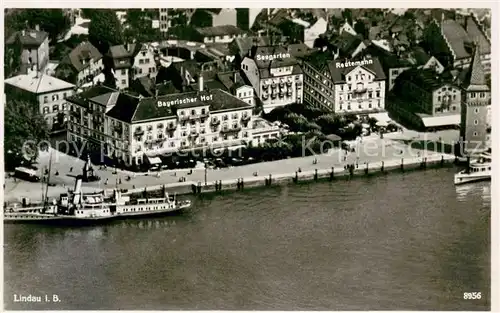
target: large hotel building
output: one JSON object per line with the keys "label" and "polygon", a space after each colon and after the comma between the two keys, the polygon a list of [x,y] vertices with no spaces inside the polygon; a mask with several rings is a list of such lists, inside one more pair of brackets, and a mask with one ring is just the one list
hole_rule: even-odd
{"label": "large hotel building", "polygon": [[280,46],[269,46],[263,47],[253,46],[248,56],[244,58],[241,64],[241,68],[250,82],[262,104],[264,112],[267,113],[278,107],[293,103],[302,103],[303,99],[303,74],[297,60],[284,48]]}
{"label": "large hotel building", "polygon": [[381,65],[376,58],[354,61],[340,60],[334,60],[332,55],[321,52],[317,52],[304,59],[303,67],[305,87],[304,94],[304,100],[313,105],[326,107],[336,113],[368,113],[385,111],[385,88],[386,78]]}
{"label": "large hotel building", "polygon": [[252,106],[226,92],[219,89],[204,91],[202,87],[197,91],[148,98],[136,97],[101,86],[98,86],[69,98],[70,105],[70,121],[68,129],[68,138],[69,142],[86,143],[91,147],[104,149],[107,155],[124,164],[140,164],[158,155],[176,151],[207,147],[230,147],[244,145],[252,141]]}

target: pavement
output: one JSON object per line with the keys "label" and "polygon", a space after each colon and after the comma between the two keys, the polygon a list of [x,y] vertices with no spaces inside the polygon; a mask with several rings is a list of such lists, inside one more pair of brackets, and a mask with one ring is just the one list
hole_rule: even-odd
{"label": "pavement", "polygon": [[[431,149],[433,151],[425,150],[421,143],[427,141],[438,141],[439,137],[444,142],[458,140],[458,130],[450,130],[433,133],[420,133],[408,130],[402,132],[385,134],[383,139],[376,135],[366,137],[356,143],[356,152],[347,153],[343,150],[333,149],[324,154],[247,165],[220,169],[207,170],[207,182],[252,177],[255,172],[260,176],[276,175],[296,172],[299,168],[303,171],[311,171],[316,169],[341,168],[348,164],[378,163],[396,160],[421,158],[432,155],[440,155],[445,153]],[[187,170],[169,170],[161,172],[158,178],[155,173],[147,176],[139,175],[133,177],[132,173],[119,171],[115,172],[113,168],[101,169],[94,165],[95,174],[101,177],[101,182],[83,183],[83,191],[87,192],[117,187],[121,189],[143,188],[147,186],[167,185],[172,184],[178,185],[179,178],[186,177],[186,183],[205,182],[205,169],[196,169],[189,175]],[[51,149],[52,157],[51,182],[57,185],[49,188],[48,193],[49,198],[58,198],[60,193],[67,192],[69,188],[73,189],[76,175],[81,174],[84,165],[84,161]],[[42,200],[42,187],[40,183],[33,183],[14,179],[5,175],[4,201],[20,201],[23,197],[27,197],[35,201]],[[40,169],[48,166],[51,152],[41,152],[36,166]],[[130,175],[133,178],[126,182],[126,177]],[[56,170],[60,174],[55,176]],[[317,160],[316,165],[313,160]]]}

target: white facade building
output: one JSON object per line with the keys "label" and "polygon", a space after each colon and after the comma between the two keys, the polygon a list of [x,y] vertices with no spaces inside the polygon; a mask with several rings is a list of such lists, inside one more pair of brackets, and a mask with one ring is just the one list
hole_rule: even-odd
{"label": "white facade building", "polygon": [[269,112],[277,107],[293,103],[302,103],[303,99],[303,76],[302,71],[296,59],[292,57],[284,47],[253,47],[249,56],[245,57],[241,64],[241,68],[254,89],[258,98],[262,103],[264,112]]}

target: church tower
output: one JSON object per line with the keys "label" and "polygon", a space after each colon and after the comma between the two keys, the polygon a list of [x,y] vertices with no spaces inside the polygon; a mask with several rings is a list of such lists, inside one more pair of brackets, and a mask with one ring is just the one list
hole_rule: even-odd
{"label": "church tower", "polygon": [[462,142],[460,154],[470,155],[472,153],[480,152],[488,149],[487,144],[487,132],[488,127],[487,123],[488,113],[491,103],[491,93],[487,83],[481,62],[478,44],[474,48],[473,56],[465,78],[462,83],[462,102],[461,115],[460,138]]}

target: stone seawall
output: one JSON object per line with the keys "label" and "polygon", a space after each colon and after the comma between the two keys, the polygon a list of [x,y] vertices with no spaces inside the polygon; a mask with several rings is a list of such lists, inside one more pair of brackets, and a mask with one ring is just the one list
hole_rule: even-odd
{"label": "stone seawall", "polygon": [[349,169],[331,167],[299,172],[300,171],[271,175],[262,175],[229,179],[225,180],[201,182],[199,181],[186,181],[186,182],[152,186],[127,190],[126,194],[132,194],[159,190],[165,187],[168,192],[180,195],[210,193],[215,192],[241,190],[250,188],[289,184],[294,183],[331,180],[330,181],[343,178],[346,179],[365,176],[382,175],[392,172],[400,172],[449,166],[456,161],[454,156],[448,155],[432,155],[426,157],[407,159],[402,158],[395,160],[370,163],[356,164],[353,168]]}

